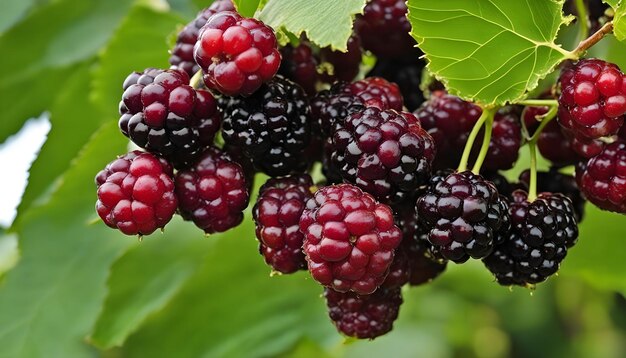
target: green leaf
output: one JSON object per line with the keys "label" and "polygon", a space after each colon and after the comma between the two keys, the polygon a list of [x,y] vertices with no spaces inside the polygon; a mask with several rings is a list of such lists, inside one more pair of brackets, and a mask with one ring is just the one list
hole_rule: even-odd
{"label": "green leaf", "polygon": [[89,71],[89,64],[74,67],[72,75],[68,78],[65,86],[60,90],[55,102],[51,107],[49,119],[51,123],[51,129],[44,144],[30,169],[28,184],[18,208],[17,223],[21,214],[26,211],[35,200],[41,195],[54,183],[56,178],[68,169],[73,158],[89,139],[94,131],[102,125],[104,119],[89,99],[91,77]]}
{"label": "green leaf", "polygon": [[[223,357],[251,357],[272,356],[291,347],[304,336],[320,341],[337,336],[334,327],[327,322],[326,310],[321,295],[321,287],[304,272],[288,275],[270,277],[268,268],[259,254],[251,218],[247,216],[242,225],[218,237],[214,236],[207,238],[215,242],[201,270],[189,281],[178,295],[161,311],[152,316],[141,330],[129,337],[124,347],[124,355],[131,357],[166,356],[196,357],[200,356]],[[184,323],[185,329],[171,329]]]}
{"label": "green leaf", "polygon": [[175,220],[167,225],[164,236],[145,240],[141,245],[137,245],[116,262],[112,268],[108,286],[110,291],[103,310],[91,336],[91,342],[101,348],[109,348],[122,345],[127,336],[135,330],[149,314],[163,308],[167,303],[201,265],[214,240],[204,238],[202,232],[189,222]]}
{"label": "green leaf", "polygon": [[[113,36],[110,42],[100,57],[100,65],[96,70],[94,76],[94,99],[101,110],[116,121],[119,116],[117,108],[122,94],[122,84],[127,75],[134,71],[142,71],[148,67],[165,68],[169,67],[168,60],[169,56],[166,38],[177,25],[186,21],[174,14],[160,12],[141,6],[135,6]],[[133,41],[128,39],[138,39]]]}
{"label": "green leaf", "polygon": [[259,15],[259,19],[277,30],[282,29],[299,36],[304,32],[311,41],[322,47],[330,46],[334,49],[345,51],[347,47],[347,42],[352,32],[352,25],[355,14],[361,13],[367,0],[319,0],[315,1],[305,0],[269,0]]}
{"label": "green leaf", "polygon": [[[37,8],[25,19],[5,33],[0,36],[0,53],[11,55],[0,56],[0,107],[4,108],[3,117],[3,124],[0,128],[0,142],[19,129],[24,121],[34,116],[38,116],[50,106],[58,92],[72,72],[74,64],[82,62],[94,56],[107,41],[129,8],[133,0],[112,0],[108,1],[90,0],[79,1],[71,0],[60,0]],[[28,89],[27,93],[17,89]]]}
{"label": "green leaf", "polygon": [[589,203],[586,207],[586,215],[580,226],[579,240],[575,247],[569,250],[567,258],[563,264],[560,274],[564,275],[573,275],[583,278],[590,284],[601,289],[618,290],[626,295],[626,278],[623,274],[626,270],[626,263],[624,250],[617,248],[623,248],[626,235],[626,216],[600,210]]}
{"label": "green leaf", "polygon": [[233,0],[234,5],[237,10],[241,15],[247,17],[253,17],[259,5],[260,0]]}
{"label": "green leaf", "polygon": [[34,0],[22,0],[20,1],[8,1],[3,3],[3,7],[0,13],[0,34],[9,28],[23,17],[30,7],[34,5]]}
{"label": "green leaf", "polygon": [[563,0],[525,1],[495,0],[458,0],[432,1],[408,0],[408,17],[412,25],[412,35],[417,41],[421,50],[425,53],[430,71],[446,84],[446,88],[451,92],[469,100],[474,100],[486,105],[513,102],[524,98],[526,92],[536,87],[539,79],[552,72],[555,66],[572,55],[555,43],[559,28],[571,20],[562,16]]}
{"label": "green leaf", "polygon": [[109,266],[133,240],[122,236],[102,224],[88,225],[94,216],[95,187],[93,181],[94,174],[116,155],[123,151],[126,141],[118,132],[114,122],[99,130],[82,152],[75,166],[64,176],[62,184],[46,205],[32,209],[26,214],[18,227],[20,259],[16,267],[7,273],[5,282],[0,289],[0,357],[79,357],[91,355],[90,349],[84,342],[84,338],[94,323],[105,295],[105,285]]}
{"label": "green leaf", "polygon": [[613,24],[614,27],[613,32],[615,36],[618,40],[622,41],[626,40],[626,3],[622,0],[604,0],[604,2],[608,4],[612,7],[614,11]]}

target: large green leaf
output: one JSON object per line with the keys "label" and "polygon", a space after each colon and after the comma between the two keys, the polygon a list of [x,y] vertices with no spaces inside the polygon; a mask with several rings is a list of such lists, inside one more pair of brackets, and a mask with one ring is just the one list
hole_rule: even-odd
{"label": "large green leaf", "polygon": [[6,54],[0,57],[0,107],[5,109],[2,116],[3,124],[0,128],[0,142],[19,129],[24,121],[33,116],[37,116],[47,109],[72,72],[74,64],[84,61],[95,55],[98,50],[105,44],[129,8],[133,0],[111,0],[107,1],[91,0],[78,1],[72,0],[59,0],[37,8],[26,18],[17,25],[0,36],[0,53]]}
{"label": "large green leaf", "polygon": [[5,31],[21,19],[30,7],[34,4],[35,0],[22,0],[20,1],[7,1],[3,3],[3,8],[0,14],[0,34]]}
{"label": "large green leaf", "polygon": [[93,182],[94,175],[108,161],[124,149],[126,141],[118,135],[116,125],[112,123],[102,128],[89,142],[75,165],[64,177],[61,185],[46,205],[32,209],[26,214],[18,227],[20,260],[15,268],[8,272],[0,291],[0,357],[78,357],[87,355],[89,348],[84,343],[84,339],[95,320],[105,296],[105,284],[110,265],[130,243],[137,242],[132,238],[123,238],[102,224],[89,225],[94,216],[95,186]]}
{"label": "large green leaf", "polygon": [[178,295],[160,312],[154,314],[140,331],[130,336],[124,348],[124,353],[130,357],[169,357],[173,356],[188,357],[251,357],[272,356],[289,348],[304,336],[323,341],[329,337],[337,337],[332,325],[328,324],[323,301],[320,296],[321,288],[303,272],[297,274],[270,277],[270,272],[258,252],[251,218],[247,215],[243,224],[221,236],[207,238],[216,241],[201,270],[189,281]]}
{"label": "large green leaf", "polygon": [[367,0],[319,0],[315,1],[305,0],[269,0],[260,13],[259,18],[275,29],[284,29],[293,34],[299,35],[304,32],[311,41],[322,47],[329,46],[333,48],[345,51],[347,47],[347,41],[352,32],[352,25],[355,14],[361,13]]}
{"label": "large green leaf", "polygon": [[260,0],[233,0],[233,2],[238,12],[243,16],[248,17],[252,17],[255,13],[259,5]]}
{"label": "large green leaf", "polygon": [[175,220],[167,225],[164,236],[153,239],[146,239],[141,245],[137,245],[123,256],[112,268],[108,286],[110,291],[103,309],[90,340],[99,347],[108,348],[121,345],[129,334],[135,330],[148,315],[164,307],[167,303],[179,290],[187,280],[200,266],[214,240],[204,238],[202,232],[191,223]]}
{"label": "large green leaf", "polygon": [[528,91],[536,87],[539,80],[551,72],[556,65],[571,55],[554,42],[559,28],[570,20],[562,17],[563,0],[531,0],[521,1],[499,0],[454,0],[438,1],[408,0],[408,17],[412,25],[412,35],[417,41],[421,50],[425,53],[430,71],[446,84],[447,90],[466,99],[474,100],[484,104],[502,104],[522,99]]}
{"label": "large green leaf", "polygon": [[626,3],[622,0],[602,0],[608,4],[612,7],[614,11],[614,15],[613,22],[614,28],[613,32],[618,40],[622,41],[626,40]]}

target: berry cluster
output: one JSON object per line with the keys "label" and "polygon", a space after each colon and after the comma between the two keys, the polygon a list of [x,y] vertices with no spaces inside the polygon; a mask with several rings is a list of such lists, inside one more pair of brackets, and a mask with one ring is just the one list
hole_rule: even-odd
{"label": "berry cluster", "polygon": [[[124,80],[119,123],[121,132],[145,151],[133,151],[117,158],[96,175],[97,195],[96,211],[106,224],[128,235],[148,235],[166,225],[177,213],[207,234],[226,231],[242,223],[257,172],[270,176],[260,189],[251,211],[261,258],[277,275],[306,271],[322,286],[331,321],[346,336],[373,339],[390,331],[402,305],[402,287],[429,283],[443,273],[449,263],[461,264],[471,259],[481,260],[501,285],[534,286],[556,273],[568,250],[575,245],[586,199],[604,209],[626,214],[626,78],[617,66],[598,60],[582,60],[565,68],[555,89],[544,95],[546,106],[528,107],[513,105],[493,109],[475,104],[448,93],[441,83],[432,83],[426,96],[419,88],[425,63],[410,36],[404,0],[370,0],[356,22],[345,53],[318,47],[303,34],[298,42],[280,47],[273,29],[258,20],[239,15],[230,0],[216,0],[180,32],[170,57],[171,69],[149,69],[131,74]],[[535,173],[536,167],[522,173],[517,182],[510,182],[499,171],[509,170],[517,163],[521,146],[538,146],[540,153],[553,164],[550,171]],[[357,80],[364,49],[377,55],[377,62],[365,78]],[[576,179],[560,169],[576,164]],[[319,160],[325,179],[313,182],[320,174],[313,171]]]}

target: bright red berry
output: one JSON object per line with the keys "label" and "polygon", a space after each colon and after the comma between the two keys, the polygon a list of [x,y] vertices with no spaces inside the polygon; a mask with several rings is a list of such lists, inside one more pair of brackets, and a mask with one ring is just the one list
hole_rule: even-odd
{"label": "bright red berry", "polygon": [[132,151],[111,162],[101,171],[97,175],[95,179],[98,190],[98,200],[96,204],[96,210],[100,217],[109,227],[116,228],[128,235],[149,235],[157,229],[162,228],[170,221],[176,210],[178,200],[174,194],[174,184],[172,178],[172,166],[163,159],[152,154],[139,151]]}
{"label": "bright red berry", "polygon": [[388,273],[394,257],[394,250],[399,246],[403,234],[394,224],[392,211],[388,206],[376,202],[372,196],[349,184],[341,184],[321,188],[315,193],[313,198],[309,200],[300,220],[300,229],[305,235],[303,248],[310,271],[314,279],[323,285],[341,292],[351,291],[363,295],[371,294],[382,284]]}

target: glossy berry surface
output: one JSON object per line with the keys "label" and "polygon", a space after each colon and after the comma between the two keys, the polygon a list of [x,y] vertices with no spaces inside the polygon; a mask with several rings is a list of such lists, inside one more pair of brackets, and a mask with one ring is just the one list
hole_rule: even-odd
{"label": "glossy berry surface", "polygon": [[392,109],[397,111],[401,111],[403,106],[403,99],[398,85],[390,82],[380,77],[369,77],[362,80],[353,82],[343,87],[343,92],[347,94],[351,94],[357,97],[368,107],[376,107],[382,110],[388,109]]}
{"label": "glossy berry surface", "polygon": [[304,236],[299,229],[299,220],[307,202],[313,195],[311,191],[313,185],[311,177],[307,174],[301,175],[270,179],[259,189],[259,196],[253,210],[253,216],[256,227],[256,236],[260,243],[259,251],[264,256],[266,263],[272,267],[275,271],[287,274],[307,268],[302,248]]}
{"label": "glossy berry surface", "polygon": [[312,95],[316,94],[316,87],[319,77],[317,70],[319,64],[319,60],[308,43],[303,40],[299,45],[295,47],[289,44],[281,48],[280,51],[282,58],[281,64],[278,73],[298,84],[305,90],[307,94]]}
{"label": "glossy berry surface", "polygon": [[162,228],[170,221],[176,210],[177,204],[172,177],[172,167],[163,159],[152,154],[139,151],[132,151],[118,158],[107,165],[95,178],[98,200],[96,204],[96,210],[101,219],[109,226],[118,229],[126,235],[149,235],[157,229]]}
{"label": "glossy berry surface", "polygon": [[367,4],[364,9],[363,15],[358,16],[355,22],[355,28],[362,41],[363,48],[370,51],[378,57],[385,58],[391,58],[403,55],[412,51],[416,41],[408,34],[411,30],[411,26],[407,18],[407,7],[404,0],[370,0]]}
{"label": "glossy berry surface", "polygon": [[303,154],[309,145],[311,138],[311,122],[310,109],[306,95],[300,86],[280,76],[276,76],[273,80],[265,84],[250,97],[223,97],[220,104],[223,114],[223,138],[228,145],[240,147],[246,156],[250,158],[257,169],[271,176],[279,176],[302,171],[308,166],[309,158],[303,158]]}
{"label": "glossy berry surface", "polygon": [[248,187],[242,167],[231,159],[227,154],[216,148],[210,146],[191,168],[177,173],[175,178],[176,192],[179,202],[179,211],[185,220],[192,220],[196,226],[208,233],[223,232],[240,224],[243,219],[243,210],[247,207],[249,199]]}
{"label": "glossy berry surface", "polygon": [[504,198],[499,195],[494,185],[480,176],[468,171],[458,173],[453,173],[444,177],[436,175],[432,178],[429,190],[417,200],[417,214],[428,233],[428,239],[440,252],[443,257],[458,263],[466,261],[471,257],[478,259],[483,258],[491,253],[498,231],[506,228],[508,224],[507,206]]}
{"label": "glossy berry surface", "polygon": [[332,163],[339,170],[344,181],[355,184],[381,201],[397,203],[428,181],[431,173],[431,165],[435,155],[434,139],[420,126],[419,122],[412,113],[387,110],[382,111],[375,107],[371,107],[347,116],[342,126],[338,123],[332,138]]}
{"label": "glossy berry surface", "polygon": [[206,24],[200,31],[197,42],[194,48],[194,57],[197,63],[204,71],[204,82],[208,88],[216,90],[225,95],[251,95],[265,82],[273,78],[280,66],[281,56],[277,48],[276,37],[272,29],[256,19],[242,17],[238,13],[230,11],[224,11],[211,16]]}
{"label": "glossy berry surface", "polygon": [[210,92],[203,90],[196,90],[190,86],[187,74],[179,70],[164,70],[148,69],[141,73],[133,72],[127,77],[123,85],[124,92],[119,107],[121,116],[118,123],[121,132],[132,140],[137,146],[161,155],[171,162],[177,169],[186,168],[194,162],[206,147],[212,144],[216,133],[220,128],[221,117],[218,110],[216,101]]}
{"label": "glossy berry surface", "polygon": [[444,91],[437,91],[432,93],[431,97],[414,113],[421,123],[422,127],[433,137],[437,150],[437,154],[435,158],[434,165],[436,169],[452,168],[457,166],[461,157],[467,139],[474,125],[478,120],[482,112],[481,108],[473,103],[467,102],[456,96],[448,94]]}
{"label": "glossy berry surface", "polygon": [[196,63],[193,56],[194,46],[197,41],[199,31],[213,14],[224,11],[235,11],[235,8],[231,0],[216,0],[207,8],[199,12],[194,20],[187,24],[177,36],[175,47],[170,52],[169,62],[173,68],[177,68],[185,71],[191,78],[200,68]]}
{"label": "glossy berry surface", "polygon": [[[559,193],[569,198],[572,204],[576,220],[579,224],[581,222],[584,216],[585,206],[586,201],[577,185],[574,175],[563,174],[553,167],[548,171],[538,171],[537,176],[537,192]],[[526,170],[519,175],[519,184],[523,190],[528,190],[530,185],[530,170]]]}
{"label": "glossy berry surface", "polygon": [[390,289],[382,288],[370,295],[358,295],[352,292],[344,293],[335,291],[329,288],[325,288],[324,295],[328,309],[329,316],[339,332],[347,336],[362,339],[373,339],[387,333],[392,330],[394,321],[397,319],[400,307],[403,302],[400,288]]}
{"label": "glossy berry surface", "polygon": [[578,229],[571,201],[566,197],[560,194],[542,193],[532,203],[527,201],[527,193],[520,190],[513,192],[513,197],[509,210],[511,221],[511,230],[505,240],[496,247],[491,255],[483,260],[486,266],[494,275],[500,285],[515,285],[531,287],[535,284],[542,282],[558,271],[561,261],[565,258],[568,249],[576,243],[578,235]]}
{"label": "glossy berry surface", "polygon": [[361,110],[365,108],[365,103],[359,98],[351,94],[344,91],[345,83],[341,82],[337,82],[328,90],[321,91],[314,96],[311,101],[311,109],[315,132],[322,137],[325,138],[330,136],[336,124],[343,123],[344,119],[350,114]]}
{"label": "glossy berry surface", "polygon": [[572,131],[576,137],[598,138],[612,135],[618,132],[624,121],[623,116],[626,112],[626,79],[617,65],[597,59],[583,59],[572,66],[565,68],[560,76],[561,94],[559,100],[558,120],[563,127]]}
{"label": "glossy berry surface", "polygon": [[605,146],[603,150],[597,156],[593,157],[586,162],[580,162],[576,169],[576,180],[580,189],[586,198],[592,203],[602,209],[619,213],[626,213],[626,144],[622,141],[618,141]]}
{"label": "glossy berry surface", "polygon": [[374,198],[353,185],[340,184],[320,188],[308,202],[300,220],[300,229],[305,235],[303,248],[310,272],[315,280],[325,286],[341,292],[351,291],[361,295],[372,294],[385,280],[394,257],[394,250],[399,246],[403,234],[394,224],[392,211],[388,206],[376,202]]}

